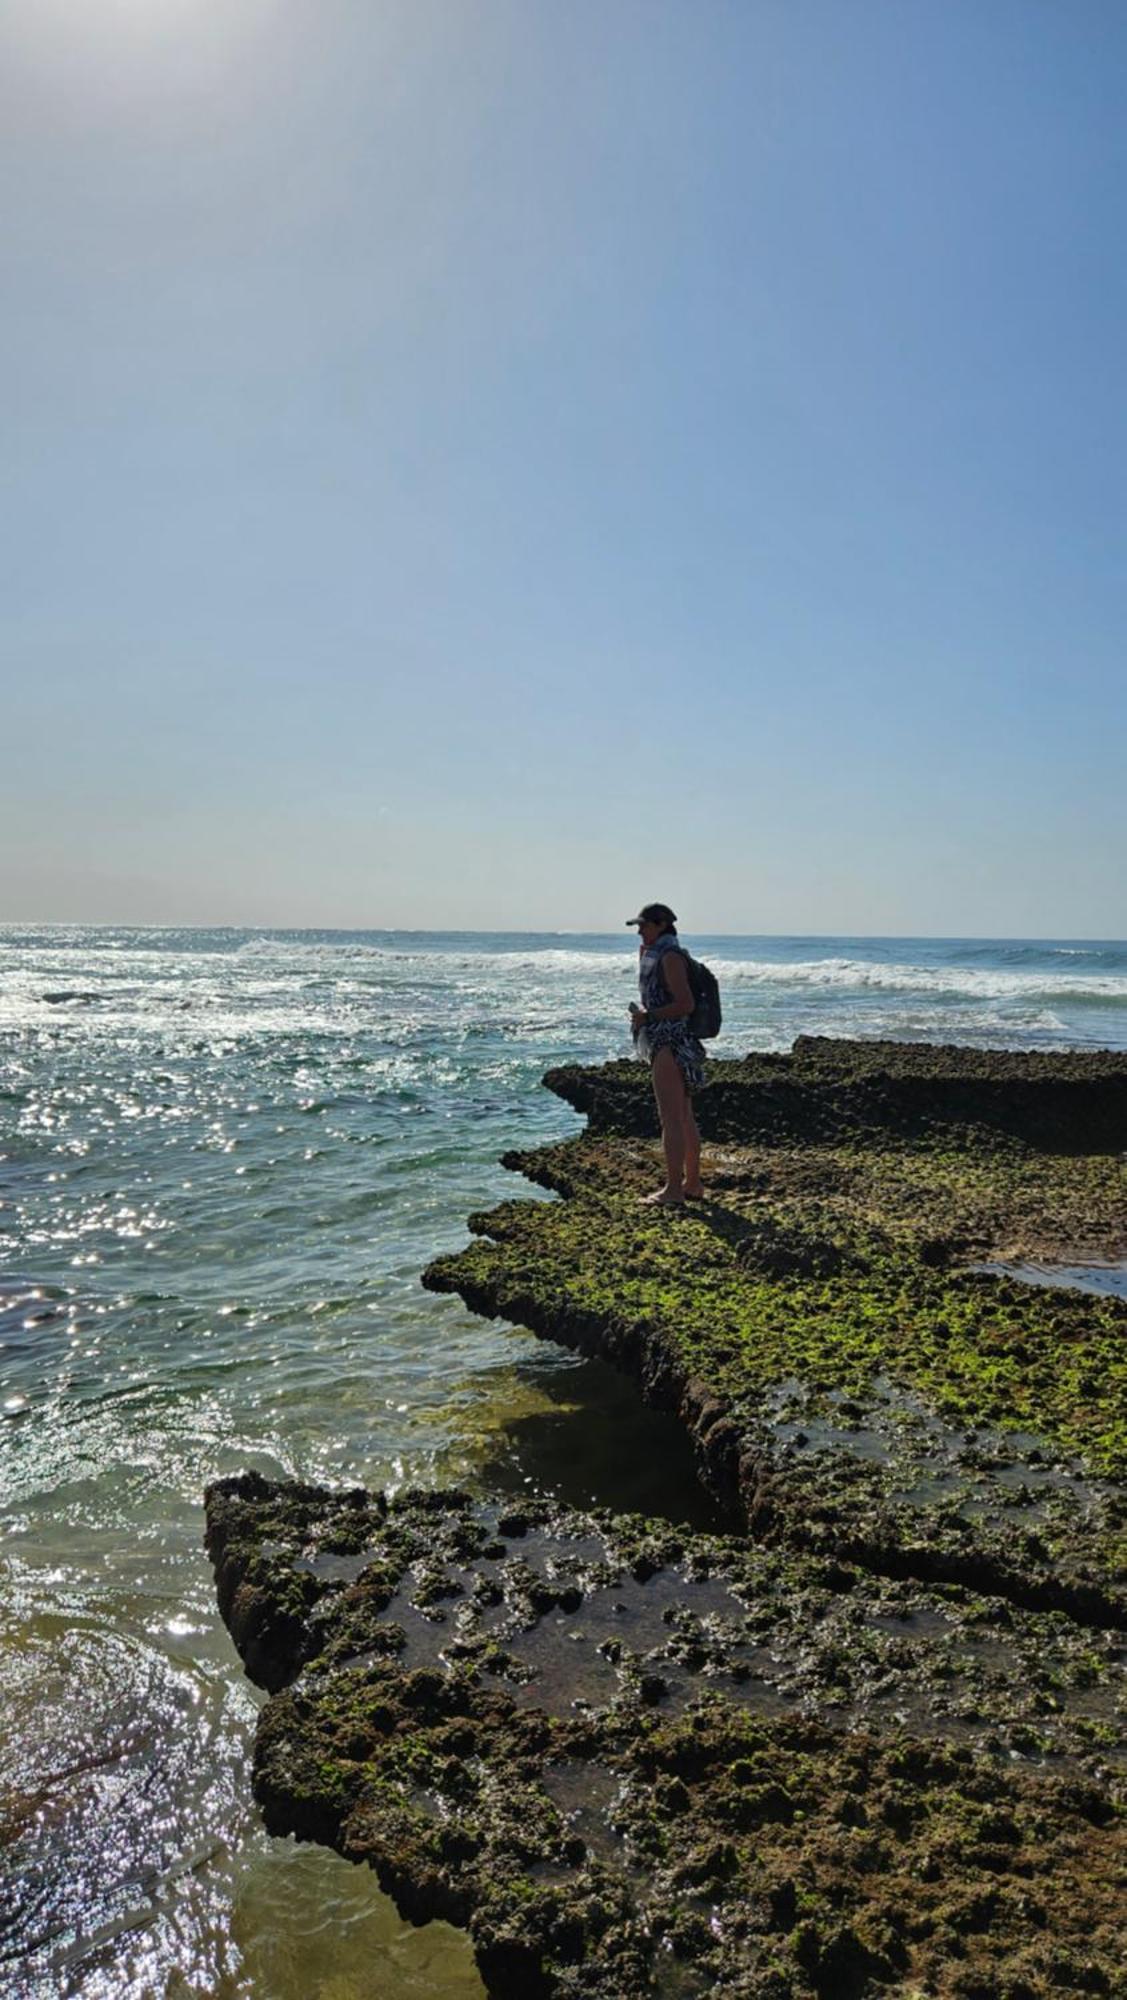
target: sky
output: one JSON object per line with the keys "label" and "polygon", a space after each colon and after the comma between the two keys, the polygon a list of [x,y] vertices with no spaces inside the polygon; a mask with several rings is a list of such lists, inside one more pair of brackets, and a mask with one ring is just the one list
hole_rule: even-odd
{"label": "sky", "polygon": [[0,921],[609,930],[656,897],[698,932],[1127,936],[1127,534],[1127,120],[1127,8],[1112,0],[6,0],[0,7],[0,171],[5,279],[0,351],[5,446],[0,461]]}

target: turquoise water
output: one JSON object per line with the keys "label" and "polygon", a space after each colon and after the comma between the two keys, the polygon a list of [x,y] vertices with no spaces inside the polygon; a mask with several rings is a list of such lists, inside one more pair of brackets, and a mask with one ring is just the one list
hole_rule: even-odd
{"label": "turquoise water", "polygon": [[[255,1996],[254,2000],[345,2000],[377,1989],[390,2000],[479,1993],[464,1941],[441,1927],[411,1932],[359,1870],[261,1834],[249,1800],[248,1759],[256,1702],[217,1618],[200,1539],[205,1480],[238,1467],[384,1485],[429,1478],[552,1482],[570,1497],[683,1511],[699,1506],[679,1443],[601,1371],[422,1292],[417,1273],[434,1253],[465,1241],[465,1215],[517,1190],[498,1154],[577,1129],[579,1121],[537,1085],[549,1063],[624,1055],[634,959],[629,937],[8,929],[0,930],[0,1471],[5,1527],[0,1695],[6,1720],[0,1982],[20,1994]],[[799,1032],[902,1036],[1020,1046],[1127,1046],[1127,944],[691,938],[721,977],[727,1018],[717,1053],[786,1047]]]}

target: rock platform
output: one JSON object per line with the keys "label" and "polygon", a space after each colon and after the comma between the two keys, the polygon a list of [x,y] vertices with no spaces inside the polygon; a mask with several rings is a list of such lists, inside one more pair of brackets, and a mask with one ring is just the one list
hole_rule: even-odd
{"label": "rock platform", "polygon": [[468,1929],[490,1995],[642,2000],[647,1995],[1004,2000],[1123,1991],[1123,1670],[1127,1649],[1127,1346],[1117,1270],[1127,1256],[1127,1059],[800,1041],[791,1055],[715,1065],[700,1105],[707,1199],[677,1212],[643,1207],[657,1161],[648,1078],[632,1065],[552,1072],[546,1081],[589,1117],[583,1136],[506,1161],[558,1198],[508,1203],[470,1222],[476,1241],[427,1270],[428,1286],[619,1366],[647,1400],[679,1414],[731,1532],[708,1536],[668,1522],[438,1491],[384,1496],[269,1483],[249,1474],[211,1488],[206,1512],[221,1609],[251,1676],[272,1693],[259,1721],[254,1784],[267,1824],[369,1863],[409,1919],[441,1916]]}

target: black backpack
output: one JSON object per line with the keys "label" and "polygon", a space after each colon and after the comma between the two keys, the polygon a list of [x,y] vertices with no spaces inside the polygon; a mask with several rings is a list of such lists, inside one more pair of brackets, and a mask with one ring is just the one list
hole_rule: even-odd
{"label": "black backpack", "polygon": [[685,952],[690,988],[695,1006],[686,1024],[690,1032],[700,1040],[713,1039],[719,1034],[722,1022],[722,1012],[718,982],[715,976],[707,966]]}

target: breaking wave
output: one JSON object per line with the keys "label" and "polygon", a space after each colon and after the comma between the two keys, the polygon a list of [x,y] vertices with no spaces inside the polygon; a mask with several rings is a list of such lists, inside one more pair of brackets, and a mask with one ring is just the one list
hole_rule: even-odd
{"label": "breaking wave", "polygon": [[1082,1002],[1086,999],[1127,1003],[1127,973],[1079,974],[1046,970],[1012,971],[995,967],[887,963],[832,957],[788,962],[727,958],[710,960],[718,976],[730,982],[755,985],[873,990],[979,1000],[1015,1000],[1048,1004],[1058,1001]]}

